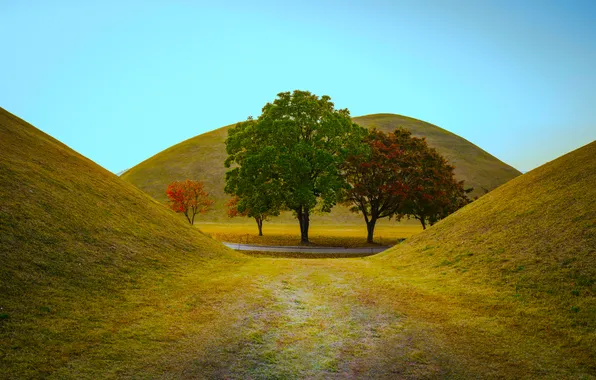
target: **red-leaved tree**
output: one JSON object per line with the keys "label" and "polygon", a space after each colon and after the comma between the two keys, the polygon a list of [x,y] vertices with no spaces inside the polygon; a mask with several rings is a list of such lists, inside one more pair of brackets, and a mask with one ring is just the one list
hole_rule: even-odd
{"label": "red-leaved tree", "polygon": [[437,151],[429,147],[424,138],[413,137],[409,131],[398,129],[391,133],[386,133],[373,129],[363,140],[368,148],[359,154],[348,157],[344,163],[342,170],[349,187],[344,198],[346,203],[352,205],[351,211],[363,213],[367,228],[367,242],[372,243],[376,223],[378,219],[395,217],[399,219],[405,216],[417,218],[425,229],[427,223],[432,224],[469,202],[462,182],[455,181],[453,169]]}
{"label": "red-leaved tree", "polygon": [[367,242],[372,243],[376,223],[378,219],[403,215],[406,200],[410,196],[417,177],[420,139],[411,137],[410,133],[404,130],[397,130],[393,133],[386,133],[374,129],[363,139],[367,149],[357,155],[353,155],[347,158],[343,165],[342,170],[349,187],[346,193],[345,202],[352,206],[351,211],[363,213],[367,228]]}
{"label": "red-leaved tree", "polygon": [[448,164],[447,160],[442,156],[433,148],[428,148],[423,151],[418,164],[419,168],[416,184],[412,189],[412,192],[406,201],[403,213],[420,221],[424,230],[428,224],[432,225],[472,201],[466,196],[473,188],[465,189],[463,181],[457,181],[454,172],[454,167]]}
{"label": "red-leaved tree", "polygon": [[182,182],[176,181],[169,184],[166,190],[166,194],[169,199],[170,208],[177,213],[183,213],[191,225],[194,224],[195,216],[200,213],[204,213],[209,210],[210,207],[215,201],[209,197],[209,193],[205,191],[204,184],[200,181],[196,181],[188,179]]}

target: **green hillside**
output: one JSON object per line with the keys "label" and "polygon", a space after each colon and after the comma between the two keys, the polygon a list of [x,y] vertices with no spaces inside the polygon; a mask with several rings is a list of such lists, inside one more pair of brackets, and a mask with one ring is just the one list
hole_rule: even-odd
{"label": "green hillside", "polygon": [[[223,164],[226,156],[224,141],[227,137],[227,131],[231,126],[227,126],[192,138],[171,147],[142,162],[124,173],[121,178],[130,182],[159,201],[166,202],[165,190],[168,183],[177,180],[183,180],[187,178],[204,180],[216,200],[213,211],[202,217],[203,220],[216,221],[227,221],[224,204],[228,198],[223,192],[226,169]],[[387,114],[377,114],[353,118],[355,122],[365,127],[374,127],[386,131],[391,131],[400,126],[409,129],[415,136],[426,136],[430,145],[434,147],[455,165],[457,178],[465,181],[466,186],[475,188],[472,196],[484,195],[485,190],[491,190],[517,176],[521,173],[502,162],[466,140],[445,130],[428,123],[399,115]],[[330,215],[313,215],[314,222],[345,222],[362,224],[361,216],[352,214],[343,207],[336,207]],[[280,218],[274,218],[273,221],[290,221],[293,217],[288,213]]]}
{"label": "green hillside", "polygon": [[[95,357],[98,361],[116,358],[150,357],[157,344],[150,342],[162,336],[164,327],[149,322],[154,317],[168,320],[168,312],[163,304],[184,280],[185,273],[216,273],[242,261],[239,255],[203,235],[144,193],[20,119],[0,108],[0,378],[23,378],[44,376],[72,365],[84,357]],[[128,341],[121,353],[110,348],[114,343]],[[196,285],[196,293],[206,292],[202,286]],[[129,328],[143,326],[132,335]],[[206,301],[204,310],[211,312]],[[99,366],[95,370],[106,371]]]}
{"label": "green hillside", "polygon": [[[443,220],[433,227],[375,258],[378,263],[394,268],[391,275],[426,289],[428,298],[436,300],[427,304],[428,311],[445,300],[456,311],[444,309],[442,325],[480,315],[479,325],[466,321],[465,326],[468,330],[477,329],[482,332],[482,340],[472,334],[460,350],[473,349],[491,336],[496,350],[512,351],[523,356],[536,367],[551,365],[562,357],[561,372],[580,368],[586,373],[596,374],[596,142],[593,142],[509,182]],[[526,344],[530,336],[536,340],[532,348]],[[517,336],[509,332],[513,327],[517,332]],[[452,326],[464,331],[464,326]]]}

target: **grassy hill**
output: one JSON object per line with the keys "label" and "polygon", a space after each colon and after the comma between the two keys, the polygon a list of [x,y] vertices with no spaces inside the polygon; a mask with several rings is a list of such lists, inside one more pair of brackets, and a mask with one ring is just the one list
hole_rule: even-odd
{"label": "grassy hill", "polygon": [[[200,233],[146,194],[0,107],[0,379],[42,377],[72,366],[86,356],[97,358],[96,366],[80,373],[106,372],[100,361],[112,360],[111,370],[117,372],[120,359],[149,357],[159,352],[165,342],[157,343],[165,335],[182,337],[184,333],[156,323],[153,319],[167,321],[172,310],[167,310],[165,303],[172,294],[179,294],[178,303],[189,297],[204,303],[200,311],[188,306],[178,317],[189,318],[197,324],[204,317],[200,312],[213,313],[204,298],[227,292],[228,285],[211,286],[196,284],[192,295],[180,293],[180,285],[209,275],[213,280],[217,273],[243,261],[239,255]],[[120,351],[111,348],[120,341]],[[199,277],[186,277],[189,272]]]}
{"label": "grassy hill", "polygon": [[376,257],[351,259],[298,259],[248,258],[234,253],[202,235],[152,198],[18,118],[0,108],[0,378],[314,378],[596,378],[596,141],[511,181],[420,234]]}
{"label": "grassy hill", "polygon": [[[223,164],[226,155],[224,142],[230,125],[192,138],[166,149],[125,172],[121,178],[133,184],[161,202],[166,202],[165,190],[168,183],[177,180],[183,180],[187,178],[204,180],[207,187],[216,200],[213,211],[202,217],[203,220],[228,222],[225,212],[225,203],[228,198],[223,192],[226,169]],[[410,130],[415,136],[426,136],[430,145],[434,147],[456,166],[456,174],[459,179],[465,181],[466,186],[475,188],[471,196],[479,196],[519,175],[519,171],[502,162],[466,140],[434,125],[404,116],[389,114],[377,114],[353,118],[355,122],[366,127],[374,127],[386,131],[391,131],[400,126]],[[313,215],[313,223],[336,223],[340,222],[362,224],[361,216],[353,214],[343,207],[336,207],[330,215]],[[271,220],[285,222],[292,220],[291,214]],[[244,218],[236,218],[235,222]]]}
{"label": "grassy hill", "polygon": [[429,145],[437,149],[455,168],[456,177],[460,180],[464,180],[466,187],[474,188],[471,196],[481,196],[521,174],[519,171],[501,161],[463,138],[437,126],[409,117],[391,114],[375,114],[354,118],[355,122],[362,126],[371,128],[375,127],[386,132],[393,131],[398,127],[402,127],[412,132],[414,136],[426,138]]}
{"label": "grassy hill", "polygon": [[[427,317],[434,312],[434,320],[441,319],[442,329],[452,334],[460,334],[461,346],[455,350],[481,350],[489,339],[494,351],[512,353],[527,364],[531,363],[536,372],[530,377],[559,376],[552,372],[541,373],[536,368],[558,368],[561,377],[572,368],[585,376],[596,373],[596,143],[592,142],[509,182],[443,220],[433,227],[375,258],[377,262],[392,269],[391,276],[425,291]],[[494,366],[495,374],[506,369]],[[465,333],[477,329],[476,335]]]}

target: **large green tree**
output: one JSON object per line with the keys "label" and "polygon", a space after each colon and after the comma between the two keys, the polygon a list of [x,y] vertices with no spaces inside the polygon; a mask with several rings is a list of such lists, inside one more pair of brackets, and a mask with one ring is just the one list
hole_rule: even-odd
{"label": "large green tree", "polygon": [[273,103],[266,103],[258,119],[244,122],[229,130],[226,145],[228,156],[225,163],[226,167],[236,166],[226,174],[227,191],[242,198],[246,195],[240,188],[266,189],[265,193],[278,198],[284,207],[294,211],[300,226],[302,243],[309,243],[308,233],[311,213],[316,208],[328,213],[341,197],[346,187],[346,183],[339,170],[340,163],[351,153],[361,145],[362,137],[365,133],[364,129],[353,123],[347,109],[336,110],[329,96],[319,97],[307,91],[297,91],[279,93]]}
{"label": "large green tree", "polygon": [[[256,121],[251,117],[246,121],[238,124],[230,130],[229,135],[235,138],[230,137],[226,143],[228,153],[235,150],[234,160],[236,167],[226,173],[226,185],[224,191],[233,196],[228,205],[228,216],[246,216],[255,218],[260,236],[262,236],[262,225],[267,218],[279,215],[283,205],[282,193],[276,183],[270,179],[272,174],[267,165],[267,155],[250,155],[246,157],[245,153],[258,150],[257,140],[251,137],[255,130]],[[226,162],[226,166],[230,167],[232,162],[230,156]]]}

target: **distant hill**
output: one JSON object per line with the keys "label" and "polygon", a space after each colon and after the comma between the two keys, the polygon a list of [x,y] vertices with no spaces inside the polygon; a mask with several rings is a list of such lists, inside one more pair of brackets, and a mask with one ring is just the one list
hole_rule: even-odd
{"label": "distant hill", "polygon": [[127,301],[126,292],[137,291],[145,297],[155,293],[155,288],[167,283],[173,273],[183,273],[188,264],[207,268],[240,260],[238,255],[202,234],[146,194],[0,107],[0,378],[32,378],[45,377],[83,353],[101,346],[117,331],[131,323],[143,305],[137,303],[133,311]]}
{"label": "distant hill", "polygon": [[518,176],[522,173],[506,164],[470,142],[459,136],[439,127],[426,122],[405,116],[390,114],[376,114],[353,118],[355,122],[362,126],[371,128],[375,127],[386,132],[393,131],[400,126],[412,132],[415,137],[426,137],[429,146],[436,148],[455,168],[457,179],[465,181],[465,186],[474,188],[471,196],[480,196]]}
{"label": "distant hill", "polygon": [[[225,150],[225,141],[228,129],[235,125],[229,125],[192,138],[175,145],[149,158],[122,174],[121,178],[130,182],[162,203],[166,201],[165,190],[168,183],[186,178],[203,180],[216,201],[214,210],[203,216],[201,220],[220,221],[229,221],[225,213],[225,203],[228,197],[224,192],[226,168],[222,165],[227,156]],[[374,127],[386,131],[391,131],[398,127],[403,127],[411,131],[416,136],[426,136],[430,146],[434,147],[456,166],[456,174],[459,180],[464,180],[466,186],[475,188],[471,196],[480,196],[515,177],[521,173],[464,139],[443,129],[428,123],[408,117],[391,114],[377,114],[353,118],[355,122],[369,128]],[[314,222],[332,222],[362,223],[361,216],[353,214],[343,207],[336,207],[331,214],[313,215]],[[292,219],[291,214],[271,220],[287,222]]]}
{"label": "distant hill", "polygon": [[[585,366],[587,372],[596,373],[596,264],[596,141],[516,178],[456,212],[426,231],[411,238],[374,259],[396,269],[396,276],[412,275],[419,281],[438,281],[441,285],[440,293],[449,293],[450,289],[465,289],[478,292],[477,296],[483,298],[485,303],[495,305],[492,323],[514,323],[516,317],[529,319],[534,322],[527,327],[528,334],[541,337],[553,347],[559,347],[558,339],[577,342],[564,348],[575,351],[568,359],[571,366]],[[519,307],[525,310],[517,316],[506,316],[508,309],[515,310]]]}

